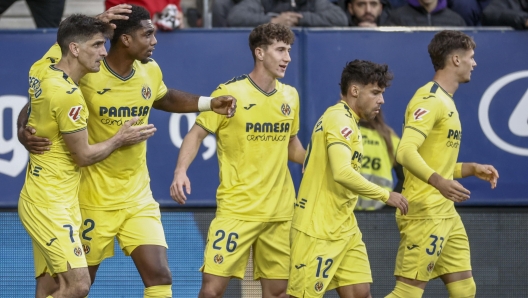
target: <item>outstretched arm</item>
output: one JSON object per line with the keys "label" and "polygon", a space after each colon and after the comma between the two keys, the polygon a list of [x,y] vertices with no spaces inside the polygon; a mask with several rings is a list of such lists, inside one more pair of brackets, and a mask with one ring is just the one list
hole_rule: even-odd
{"label": "outstretched arm", "polygon": [[153,103],[153,108],[161,110],[176,113],[186,113],[204,111],[209,111],[211,110],[219,114],[227,115],[228,118],[234,116],[236,109],[236,99],[233,97],[228,95],[224,96],[220,96],[213,98],[207,97],[203,97],[182,91],[172,89],[168,89],[167,93],[160,99]]}
{"label": "outstretched arm", "polygon": [[475,176],[480,179],[490,182],[492,190],[496,187],[499,176],[498,171],[491,165],[485,165],[471,162],[469,163],[457,163],[454,173],[454,178],[464,178],[470,176]]}
{"label": "outstretched arm", "polygon": [[209,133],[199,125],[195,124],[194,125],[185,137],[182,143],[179,154],[176,168],[174,174],[174,178],[170,188],[170,194],[173,199],[180,204],[184,204],[187,199],[183,189],[185,188],[187,194],[191,194],[191,184],[186,174],[187,170],[194,159],[198,151],[203,140]]}

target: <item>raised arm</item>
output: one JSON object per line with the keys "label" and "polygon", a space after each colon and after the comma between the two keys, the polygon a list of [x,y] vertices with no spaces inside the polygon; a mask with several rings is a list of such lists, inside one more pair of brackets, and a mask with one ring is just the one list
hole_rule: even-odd
{"label": "raised arm", "polygon": [[195,124],[193,126],[183,140],[180,150],[175,171],[174,172],[174,178],[170,188],[170,194],[173,199],[180,204],[184,204],[187,199],[183,189],[185,188],[187,194],[191,194],[191,184],[186,174],[187,170],[194,159],[198,151],[203,140],[209,133],[199,125]]}
{"label": "raised arm", "polygon": [[226,115],[228,118],[234,116],[236,109],[236,99],[230,95],[214,97],[215,98],[200,96],[185,92],[173,89],[168,89],[167,93],[160,99],[153,103],[153,108],[168,112],[179,113],[186,113],[204,111],[209,111],[211,110],[219,114]]}
{"label": "raised arm", "polygon": [[74,133],[62,134],[62,136],[68,148],[75,163],[80,166],[89,166],[106,158],[115,150],[120,147],[131,145],[144,141],[153,135],[156,130],[152,124],[141,126],[132,126],[138,121],[139,117],[134,117],[134,118],[126,122],[120,130],[111,138],[105,141],[91,145],[88,142],[88,131],[85,129]]}

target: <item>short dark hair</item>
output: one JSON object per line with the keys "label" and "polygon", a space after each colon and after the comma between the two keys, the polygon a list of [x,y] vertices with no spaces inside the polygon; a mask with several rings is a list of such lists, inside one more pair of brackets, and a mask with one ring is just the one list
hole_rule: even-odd
{"label": "short dark hair", "polygon": [[76,42],[81,43],[91,39],[95,34],[101,33],[106,38],[112,38],[112,29],[110,25],[100,20],[81,14],[72,14],[60,23],[57,34],[57,42],[61,49],[63,55],[69,51],[69,44],[72,42]]}
{"label": "short dark hair", "polygon": [[428,51],[433,65],[436,72],[437,71],[443,69],[446,65],[446,61],[448,56],[457,50],[468,50],[476,48],[476,44],[472,38],[466,34],[460,31],[450,30],[446,30],[438,32],[431,41],[428,46]]}
{"label": "short dark hair", "polygon": [[138,29],[142,28],[141,21],[150,20],[150,13],[144,7],[136,5],[131,5],[131,14],[126,14],[129,18],[126,20],[112,20],[111,23],[115,25],[114,34],[113,38],[111,40],[112,45],[116,44],[119,40],[120,36],[124,34],[130,34]]}
{"label": "short dark hair", "polygon": [[393,79],[393,74],[388,70],[388,66],[385,64],[379,64],[369,61],[356,59],[356,60],[347,63],[342,72],[340,86],[342,95],[346,97],[349,87],[354,83],[363,85],[376,84],[381,88],[389,87],[392,79]]}
{"label": "short dark hair", "polygon": [[265,47],[272,44],[275,40],[278,42],[283,42],[289,45],[292,45],[294,41],[294,34],[290,28],[286,26],[279,24],[271,23],[267,23],[258,26],[252,30],[249,36],[249,46],[251,50],[254,61],[256,60],[255,53],[255,49],[258,47]]}

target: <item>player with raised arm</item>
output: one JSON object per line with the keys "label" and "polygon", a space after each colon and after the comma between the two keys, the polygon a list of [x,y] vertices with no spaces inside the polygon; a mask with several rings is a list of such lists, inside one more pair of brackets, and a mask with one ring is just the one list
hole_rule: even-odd
{"label": "player with raised arm", "polygon": [[359,195],[382,201],[391,206],[397,207],[404,215],[408,210],[408,202],[401,194],[389,191],[365,179],[359,172],[362,165],[363,148],[362,137],[358,124],[360,119],[371,120],[379,113],[381,106],[384,102],[383,93],[390,84],[393,76],[388,70],[388,66],[362,60],[355,60],[346,64],[341,77],[341,101],[326,110],[314,127],[304,163],[304,172],[296,202],[290,237],[291,243],[291,259],[288,292],[292,297],[322,297],[327,290],[335,289],[341,298],[370,297],[370,285],[372,278],[366,248],[353,211]]}
{"label": "player with raised arm", "polygon": [[[53,142],[47,155],[30,154],[25,183],[21,192],[18,208],[20,219],[32,240],[34,255],[36,283],[36,297],[86,297],[90,287],[90,279],[79,235],[81,220],[78,200],[79,184],[81,175],[79,167],[91,165],[104,159],[119,147],[141,142],[153,135],[155,128],[151,125],[133,127],[138,119],[134,118],[99,143],[88,142],[87,122],[89,114],[84,98],[78,87],[79,80],[87,74],[99,71],[101,62],[107,54],[104,46],[106,37],[111,36],[111,28],[107,23],[82,15],[75,14],[62,21],[56,35],[62,58],[56,64],[44,57],[33,65],[29,73],[30,108],[28,118],[28,125],[40,128],[39,134]],[[51,286],[47,281],[55,279]]]}
{"label": "player with raised arm", "polygon": [[474,163],[465,163],[457,162],[462,136],[461,122],[453,97],[460,84],[470,82],[472,69],[477,65],[474,59],[475,43],[472,38],[460,31],[445,30],[436,34],[428,46],[428,50],[436,73],[432,80],[417,90],[406,109],[403,135],[397,151],[397,161],[404,167],[405,179],[402,194],[409,199],[409,212],[405,217],[397,211],[396,217],[401,239],[396,260],[395,274],[397,282],[394,289],[386,298],[420,298],[428,281],[435,278],[440,277],[446,286],[450,297],[475,297],[476,288],[471,269],[469,241],[462,221],[453,203],[468,200],[471,193],[454,179],[473,176],[490,182],[492,190],[496,186],[499,175],[493,166]]}
{"label": "player with raised arm", "polygon": [[289,53],[294,40],[294,33],[286,26],[269,23],[257,27],[250,33],[249,44],[254,60],[254,68],[249,75],[243,75],[218,86],[212,96],[233,94],[244,109],[231,119],[208,112],[198,115],[196,122],[184,139],[179,154],[173,182],[170,188],[172,199],[183,205],[186,200],[184,190],[190,193],[190,182],[186,174],[188,168],[195,157],[202,141],[211,132],[217,137],[217,151],[220,169],[220,184],[217,191],[217,213],[210,226],[204,255],[202,286],[198,297],[221,297],[225,291],[231,277],[243,279],[250,252],[253,247],[254,279],[260,279],[263,297],[286,297],[286,291],[290,258],[289,235],[295,197],[294,187],[288,167],[288,159],[301,164],[305,153],[297,135],[299,128],[299,98],[296,89],[277,80],[282,78],[291,59]]}

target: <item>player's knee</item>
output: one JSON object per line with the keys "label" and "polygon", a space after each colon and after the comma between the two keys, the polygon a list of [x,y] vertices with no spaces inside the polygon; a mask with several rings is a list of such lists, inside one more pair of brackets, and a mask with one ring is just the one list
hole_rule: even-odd
{"label": "player's knee", "polygon": [[472,277],[470,278],[450,283],[446,285],[447,288],[449,293],[449,297],[452,298],[474,298],[476,294],[476,285],[473,278]]}
{"label": "player's knee", "polygon": [[223,296],[223,291],[220,289],[219,289],[212,287],[202,287],[200,291],[199,296],[201,298],[219,298]]}
{"label": "player's knee", "polygon": [[71,294],[67,295],[69,297],[78,298],[82,298],[87,297],[90,289],[91,283],[89,279],[84,279],[77,281],[68,285],[70,289],[67,289],[67,292]]}
{"label": "player's knee", "polygon": [[154,272],[153,272],[147,276],[145,278],[144,282],[146,286],[147,287],[159,285],[171,285],[172,283],[172,274],[168,266],[163,266],[159,268]]}

